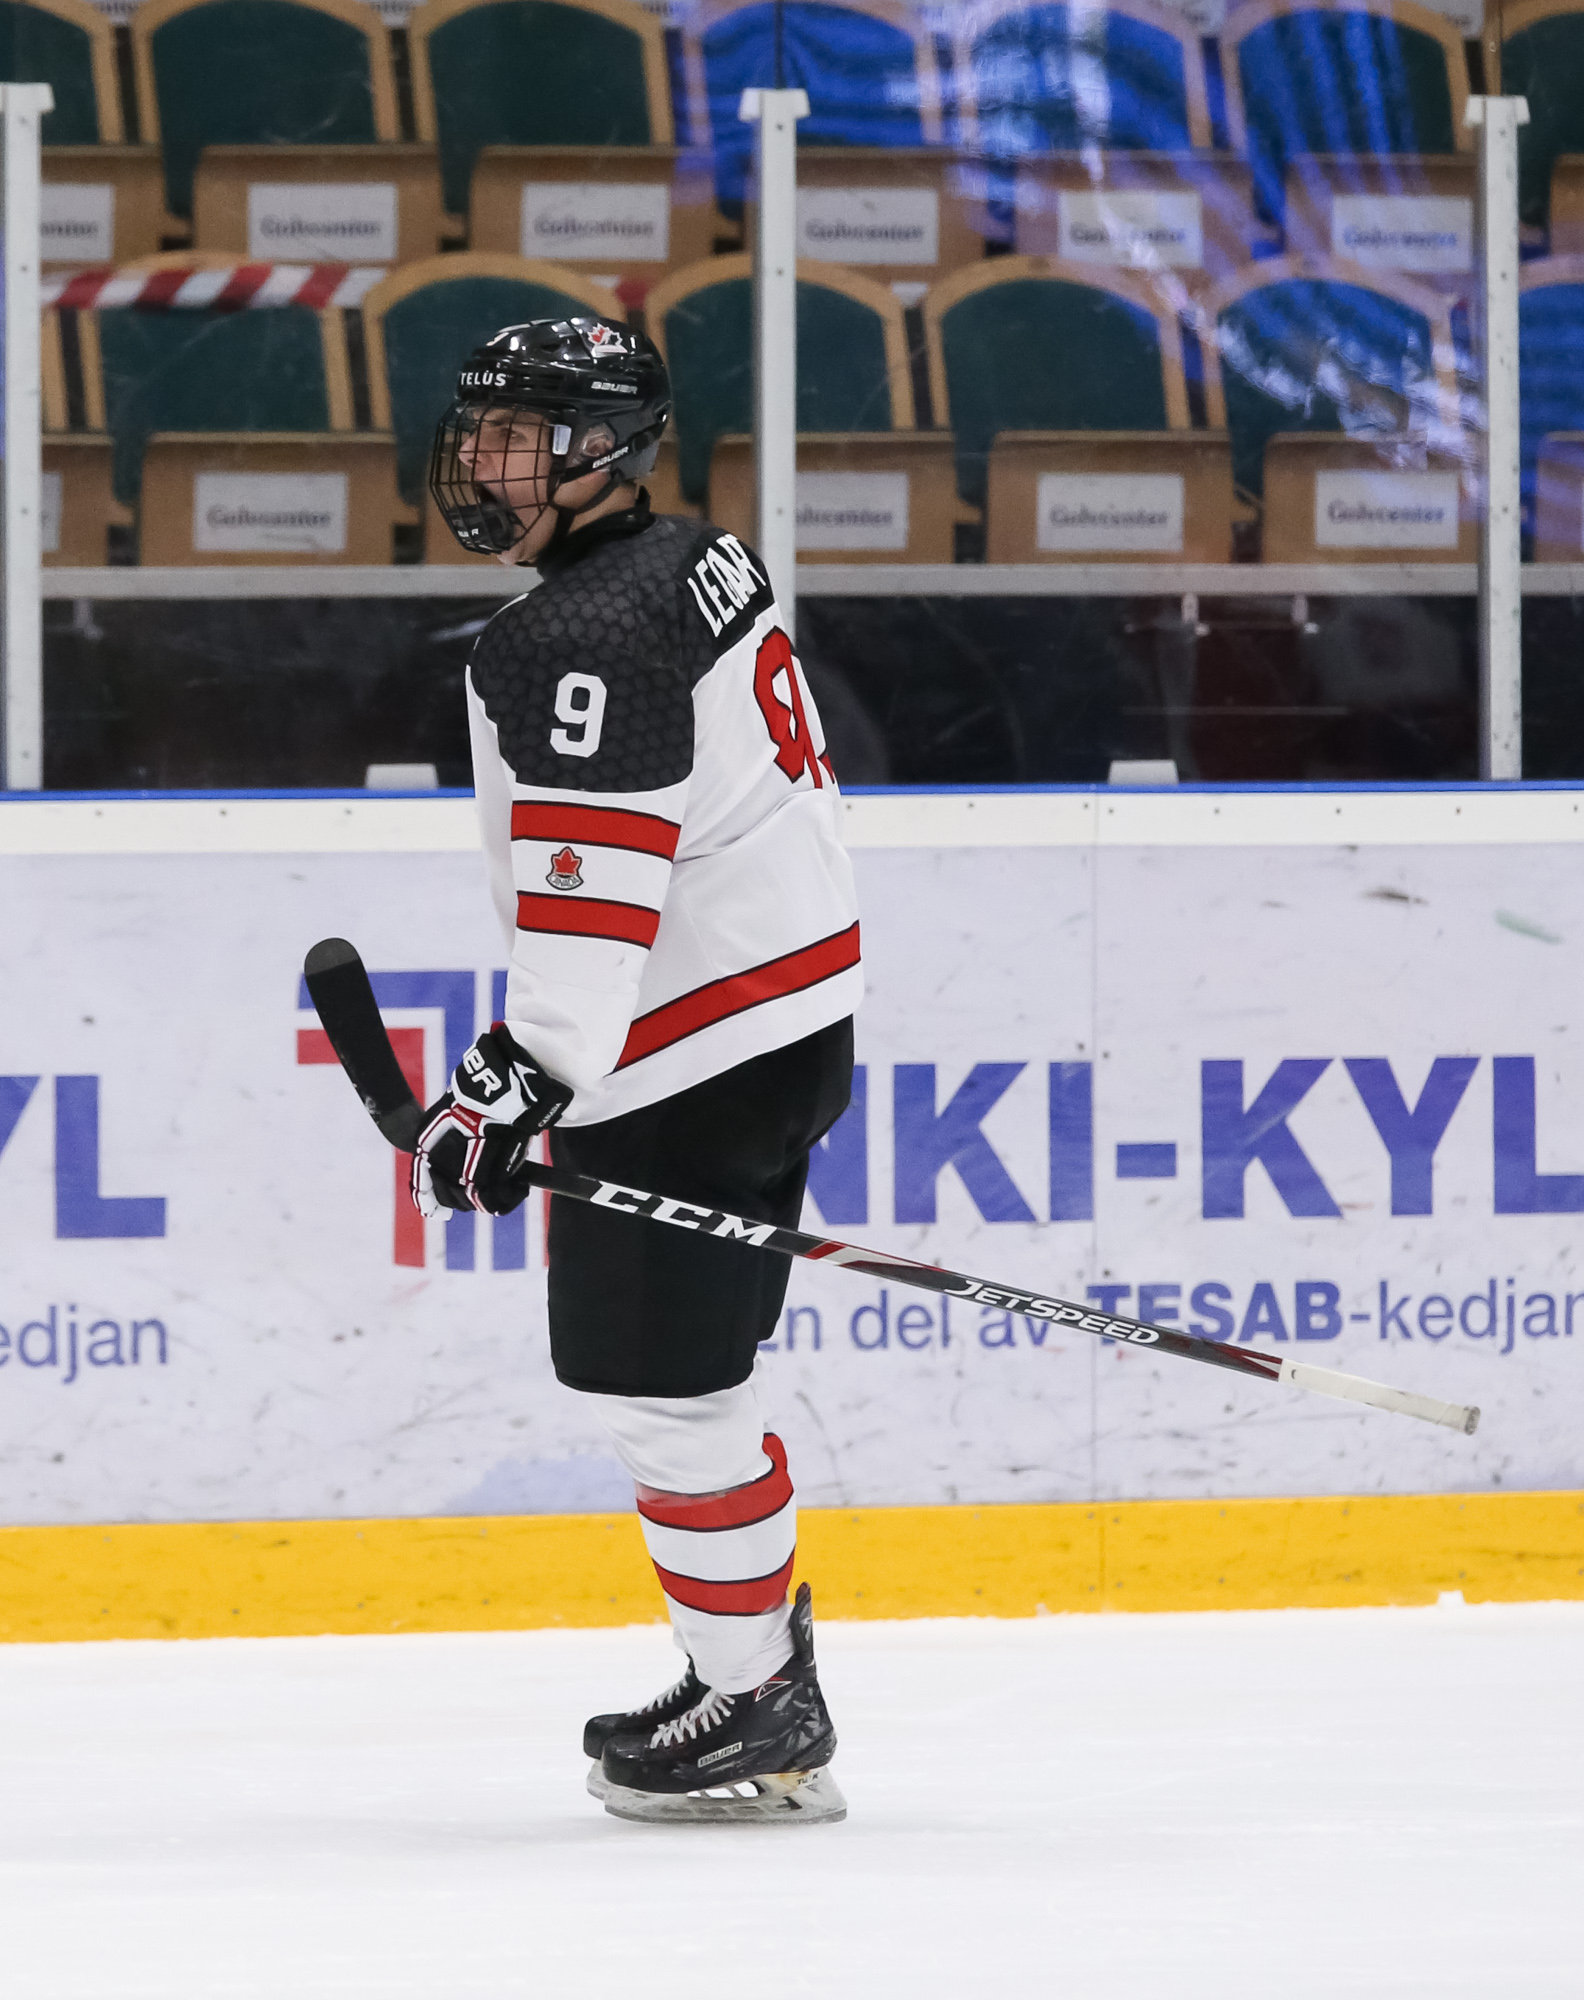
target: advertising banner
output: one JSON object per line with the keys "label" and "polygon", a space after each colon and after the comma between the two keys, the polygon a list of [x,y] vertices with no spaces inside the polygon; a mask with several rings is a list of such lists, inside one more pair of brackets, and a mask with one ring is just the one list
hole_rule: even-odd
{"label": "advertising banner", "polygon": [[934,189],[849,186],[801,188],[797,195],[797,255],[801,257],[840,263],[934,265],[939,259],[939,199]]}
{"label": "advertising banner", "polygon": [[1044,553],[1174,553],[1183,550],[1185,485],[1182,475],[1045,473],[1038,476],[1036,546]]}
{"label": "advertising banner", "polygon": [[[814,1159],[808,1225],[917,1258],[1484,1407],[1473,1439],[832,1270],[794,1264],[785,1315],[760,1368],[805,1501],[829,1505],[1573,1487],[1584,1408],[1584,1064],[1574,997],[1584,988],[1577,803],[1545,793],[1546,839],[1486,828],[1474,793],[1431,795],[1440,832],[1362,831],[1346,796],[849,800],[869,971],[853,1106]],[[508,1218],[419,1222],[387,1150],[335,1066],[298,981],[304,948],[335,933],[360,944],[408,1075],[430,1097],[501,999],[504,960],[463,800],[402,805],[410,836],[381,846],[371,805],[322,806],[316,832],[289,803],[256,841],[234,807],[208,806],[213,832],[143,852],[95,806],[0,805],[0,899],[6,939],[0,1063],[0,1520],[45,1522],[604,1510],[631,1497],[584,1406],[554,1383],[544,1339],[543,1197]]]}
{"label": "advertising banner", "polygon": [[111,263],[114,257],[115,186],[111,183],[54,183],[41,188],[40,258],[42,263]]}
{"label": "advertising banner", "polygon": [[1475,258],[1473,202],[1470,198],[1406,195],[1338,195],[1332,200],[1332,253],[1370,268],[1429,273],[1473,271]]}
{"label": "advertising banner", "polygon": [[199,473],[194,480],[192,537],[194,550],[204,552],[296,551],[306,553],[340,553],[346,549],[348,513],[348,478],[344,473]]}
{"label": "advertising banner", "polygon": [[909,476],[905,473],[859,472],[816,473],[799,471],[796,476],[797,549],[811,552],[848,549],[906,551],[909,531]]}
{"label": "advertising banner", "polygon": [[248,189],[248,247],[250,257],[263,261],[391,264],[398,259],[397,184],[355,181],[340,183],[252,183]]}
{"label": "advertising banner", "polygon": [[1199,269],[1204,263],[1202,203],[1199,193],[1144,190],[1108,190],[1100,192],[1061,190],[1058,194],[1059,254],[1073,261],[1116,265]]}
{"label": "advertising banner", "polygon": [[661,184],[597,182],[573,183],[535,181],[522,186],[519,237],[524,258],[622,263],[637,260],[664,261],[669,254],[670,190]]}

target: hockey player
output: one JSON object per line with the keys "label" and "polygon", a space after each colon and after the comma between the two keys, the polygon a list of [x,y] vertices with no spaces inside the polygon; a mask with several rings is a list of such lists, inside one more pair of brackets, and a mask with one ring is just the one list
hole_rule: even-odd
{"label": "hockey player", "polygon": [[[649,340],[590,317],[505,328],[469,358],[434,443],[430,486],[461,545],[539,570],[539,587],[501,610],[476,642],[467,687],[477,801],[491,889],[511,944],[505,1018],[479,1039],[428,1116],[414,1161],[414,1197],[427,1215],[446,1205],[501,1213],[521,1198],[509,1169],[526,1136],[549,1126],[555,1164],[784,1226],[798,1223],[810,1150],[849,1102],[853,1014],[862,990],[857,912],[822,728],[761,561],[735,537],[690,519],[655,515],[637,482],[652,468],[671,402],[665,364]],[[745,1244],[693,1237],[606,1209],[553,1200],[549,1228],[549,1332],[556,1375],[598,1415],[635,1484],[643,1530],[688,1668],[674,1687],[641,1709],[589,1721],[590,1788],[620,1817],[836,1819],[846,1810],[828,1768],[836,1740],[815,1672],[807,1585],[788,1606],[796,1506],[783,1446],[766,1428],[754,1380],[757,1345],[774,1334],[788,1267]]]}

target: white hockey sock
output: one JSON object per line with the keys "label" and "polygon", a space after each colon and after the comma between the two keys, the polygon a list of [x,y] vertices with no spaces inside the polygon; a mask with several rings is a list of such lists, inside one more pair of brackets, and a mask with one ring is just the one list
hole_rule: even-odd
{"label": "white hockey sock", "polygon": [[796,1504],[781,1440],[769,1432],[762,1438],[768,1469],[752,1481],[706,1495],[687,1495],[639,1484],[636,1498],[645,1538],[678,1635],[706,1684],[732,1694],[758,1686],[786,1662],[790,1650],[788,1594],[796,1542]]}
{"label": "white hockey sock", "polygon": [[599,1414],[634,1480],[645,1540],[667,1602],[678,1644],[690,1654],[703,1683],[731,1694],[755,1688],[784,1664],[791,1650],[788,1592],[796,1543],[796,1503],[781,1441],[765,1431],[757,1398],[750,1383],[711,1396],[682,1399],[598,1397]]}

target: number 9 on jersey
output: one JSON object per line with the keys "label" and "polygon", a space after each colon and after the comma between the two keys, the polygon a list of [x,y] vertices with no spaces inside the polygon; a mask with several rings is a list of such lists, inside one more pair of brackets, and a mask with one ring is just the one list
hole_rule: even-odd
{"label": "number 9 on jersey", "polygon": [[584,758],[594,756],[599,746],[607,698],[606,684],[598,676],[570,671],[562,677],[556,688],[554,712],[559,722],[568,726],[552,729],[549,740],[553,750],[562,755]]}

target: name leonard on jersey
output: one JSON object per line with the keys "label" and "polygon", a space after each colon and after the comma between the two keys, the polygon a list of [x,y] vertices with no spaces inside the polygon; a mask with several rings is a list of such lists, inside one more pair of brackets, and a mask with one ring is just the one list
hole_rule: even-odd
{"label": "name leonard on jersey", "polygon": [[717,657],[740,638],[762,611],[772,608],[775,599],[767,576],[760,570],[736,536],[727,533],[712,543],[687,577],[688,587],[717,644]]}

